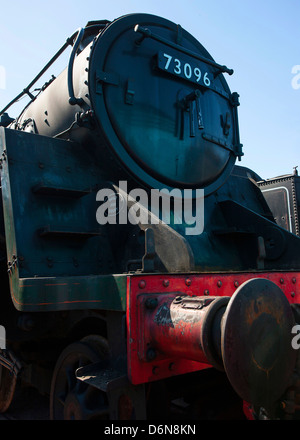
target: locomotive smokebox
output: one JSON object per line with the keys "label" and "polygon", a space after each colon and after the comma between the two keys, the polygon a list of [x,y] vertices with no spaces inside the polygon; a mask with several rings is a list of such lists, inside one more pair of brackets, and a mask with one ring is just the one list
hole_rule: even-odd
{"label": "locomotive smokebox", "polygon": [[236,291],[232,297],[210,297],[158,295],[154,298],[142,294],[138,301],[142,327],[140,331],[139,358],[145,362],[158,361],[163,357],[188,359],[208,364],[225,371],[231,384],[239,396],[247,402],[269,409],[282,395],[289,385],[296,361],[296,352],[292,347],[291,343],[294,318],[292,310],[284,294],[277,285],[267,279],[257,278],[243,283]]}
{"label": "locomotive smokebox", "polygon": [[[198,41],[178,25],[159,17],[146,14],[131,14],[98,26],[94,23],[79,31],[74,45],[68,68],[45,89],[25,110],[16,121],[15,128],[48,136],[65,138],[80,142],[85,145],[87,150],[104,164],[110,156],[109,170],[113,163],[147,186],[159,189],[167,187],[202,188],[207,195],[220,187],[228,177],[237,158],[242,156],[237,117],[238,95],[230,91],[223,74],[233,74],[232,70],[215,62],[210,55]],[[114,179],[111,172],[109,179]]]}

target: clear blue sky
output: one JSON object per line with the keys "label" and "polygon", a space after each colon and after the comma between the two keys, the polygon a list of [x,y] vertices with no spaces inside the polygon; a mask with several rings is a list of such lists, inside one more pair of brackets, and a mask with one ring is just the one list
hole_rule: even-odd
{"label": "clear blue sky", "polygon": [[[106,19],[111,20],[125,14],[135,12],[145,12],[158,15],[178,23],[198,39],[217,62],[234,69],[235,73],[230,77],[226,76],[231,91],[237,91],[240,95],[239,117],[241,142],[243,143],[245,156],[240,164],[251,168],[263,178],[271,177],[292,172],[293,167],[298,165],[300,170],[300,74],[298,82],[295,72],[300,72],[300,0],[125,0],[98,1],[94,0],[54,0],[50,2],[16,0],[12,3],[2,0],[0,22],[0,73],[5,71],[5,88],[0,84],[0,108],[20,92],[32,79],[72,33],[78,28],[84,26],[89,20]],[[21,104],[10,110],[11,116],[17,116]],[[57,69],[61,69],[68,59],[63,59]],[[299,83],[298,89],[291,85],[294,76],[294,85]],[[55,72],[50,70],[46,80]]]}

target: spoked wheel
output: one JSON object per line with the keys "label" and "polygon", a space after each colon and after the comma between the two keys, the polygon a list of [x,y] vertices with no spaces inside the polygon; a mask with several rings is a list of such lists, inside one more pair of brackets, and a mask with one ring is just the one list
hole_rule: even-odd
{"label": "spoked wheel", "polygon": [[105,357],[107,350],[100,337],[87,337],[80,341],[70,345],[63,351],[58,360],[55,367],[51,386],[50,401],[50,418],[53,420],[78,420],[109,419],[109,412],[108,400],[105,393],[77,379],[75,375],[76,370],[79,368],[101,360]]}
{"label": "spoked wheel", "polygon": [[0,413],[5,413],[3,412],[7,411],[10,406],[13,399],[15,393],[16,383],[17,380],[15,375],[11,374],[9,370],[1,365],[0,366]]}

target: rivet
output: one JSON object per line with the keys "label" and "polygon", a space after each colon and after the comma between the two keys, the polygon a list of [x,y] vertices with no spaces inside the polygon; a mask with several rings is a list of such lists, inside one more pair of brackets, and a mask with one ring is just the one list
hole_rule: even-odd
{"label": "rivet", "polygon": [[146,283],[144,280],[142,280],[138,282],[140,283],[138,284],[139,288],[143,289],[144,287],[145,289]]}
{"label": "rivet", "polygon": [[164,287],[168,287],[169,285],[169,280],[165,279],[164,281],[163,279],[163,285]]}
{"label": "rivet", "polygon": [[207,289],[205,290],[204,291],[204,295],[209,295],[209,290]]}
{"label": "rivet", "polygon": [[234,284],[235,287],[238,287],[239,286],[239,282],[237,281],[235,281]]}
{"label": "rivet", "polygon": [[190,286],[192,283],[191,279],[187,278],[185,281],[185,284],[188,286]]}
{"label": "rivet", "polygon": [[284,283],[284,279],[282,278],[280,278],[280,284],[283,284]]}
{"label": "rivet", "polygon": [[295,284],[296,282],[296,278],[294,276],[292,279],[292,283]]}
{"label": "rivet", "polygon": [[53,258],[49,257],[47,257],[47,263],[48,267],[51,267],[49,268],[53,267]]}
{"label": "rivet", "polygon": [[222,282],[220,280],[217,282],[217,286],[220,287],[222,286]]}
{"label": "rivet", "polygon": [[295,292],[291,292],[291,296],[294,297],[295,297]]}

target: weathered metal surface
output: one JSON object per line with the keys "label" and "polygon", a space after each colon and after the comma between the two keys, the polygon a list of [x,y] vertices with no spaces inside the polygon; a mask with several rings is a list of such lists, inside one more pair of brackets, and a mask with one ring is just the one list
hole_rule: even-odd
{"label": "weathered metal surface", "polygon": [[3,154],[1,178],[8,270],[12,300],[18,310],[52,310],[98,308],[110,310],[124,310],[126,302],[126,275],[113,275],[113,261],[109,244],[95,217],[96,208],[95,204],[97,185],[101,177],[98,167],[89,159],[80,146],[66,141],[42,137],[2,128],[0,138],[1,150]]}
{"label": "weathered metal surface", "polygon": [[98,362],[76,370],[76,375],[77,379],[88,385],[97,389],[107,394],[109,402],[111,414],[111,419],[118,420],[133,419],[138,420],[142,420],[146,419],[145,394],[145,390],[143,385],[133,386],[130,382],[126,373],[117,370],[102,362]]}
{"label": "weathered metal surface", "polygon": [[17,382],[17,377],[14,375],[10,373],[9,369],[6,368],[1,365],[0,366],[0,413],[3,413],[7,411],[11,404],[14,396],[16,384]]}
{"label": "weathered metal surface", "polygon": [[154,296],[147,294],[139,295],[138,299],[139,319],[139,333],[140,335],[138,356],[142,361],[157,360],[169,357],[181,359],[187,359],[221,367],[221,360],[214,344],[214,332],[217,332],[216,325],[214,321],[218,312],[224,308],[230,299],[226,297],[201,297],[172,294],[158,294]]}
{"label": "weathered metal surface", "polygon": [[18,310],[27,311],[41,311],[83,309],[122,310],[126,309],[126,297],[127,275],[100,275],[98,276],[88,276],[58,277],[54,279],[45,277],[39,278],[13,279],[11,292],[13,302]]}
{"label": "weathered metal surface", "polygon": [[[130,341],[128,347],[129,369],[131,381],[135,383],[141,383],[212,366],[219,368],[224,367],[229,380],[235,390],[242,399],[255,405],[270,409],[290,385],[295,367],[297,353],[292,346],[292,329],[295,324],[295,319],[289,302],[280,287],[267,278],[249,278],[235,290],[233,281],[231,299],[224,297],[198,297],[192,290],[187,294],[184,288],[181,294],[178,280],[170,279],[168,283],[178,287],[177,293],[163,293],[163,288],[158,292],[141,293],[141,289],[147,290],[147,280],[140,281],[131,292],[131,312],[129,318]],[[223,277],[218,274],[218,282],[215,277],[215,292],[222,286]],[[191,288],[192,283],[190,279],[184,281]],[[282,278],[278,279],[276,274],[278,284],[283,285]],[[151,279],[150,286],[151,291],[155,285]],[[295,284],[296,276],[291,283]]]}
{"label": "weathered metal surface", "polygon": [[265,408],[270,409],[274,403],[283,393],[291,383],[292,373],[295,368],[297,352],[292,346],[292,328],[295,324],[293,312],[287,299],[280,288],[269,280],[256,278],[243,283],[234,294],[229,303],[222,321],[222,356],[226,372],[233,387],[244,400]]}
{"label": "weathered metal surface", "polygon": [[[1,180],[8,262],[13,262],[13,255],[18,261],[15,270],[19,272],[20,278],[39,277],[51,277],[99,274],[98,268],[101,248],[106,246],[106,258],[109,258],[109,246],[95,218],[97,185],[102,178],[98,168],[78,144],[6,129],[1,129],[1,152],[6,155],[2,162]],[[41,230],[67,232],[65,238],[41,236]],[[73,238],[68,236],[72,233],[81,232],[87,239],[75,244]],[[55,194],[37,191],[37,187],[42,188],[56,188]],[[74,191],[79,192],[83,196],[74,200]],[[89,238],[91,233],[97,236]],[[69,188],[69,192],[64,191]]]}
{"label": "weathered metal surface", "polygon": [[[148,275],[132,276],[128,285],[127,304],[128,357],[128,373],[131,381],[136,384],[157,380],[167,377],[207,368],[213,364],[212,359],[207,363],[207,357],[200,362],[201,354],[194,360],[183,358],[179,355],[180,351],[184,352],[185,348],[184,344],[176,348],[176,340],[170,348],[174,348],[174,356],[169,352],[165,355],[161,352],[149,351],[147,356],[147,348],[156,348],[146,344],[150,341],[145,338],[146,334],[151,337],[151,327],[153,323],[145,330],[145,325],[149,325],[145,319],[145,307],[156,309],[158,304],[165,299],[165,316],[170,328],[172,324],[170,317],[170,310],[167,305],[172,300],[178,296],[188,296],[193,300],[195,296],[205,296],[209,300],[210,296],[232,297],[238,287],[247,281],[259,277],[274,283],[286,298],[286,302],[290,304],[297,304],[300,300],[300,272],[283,273],[277,272],[269,273],[212,274],[206,275]],[[218,349],[216,342],[219,336],[215,334],[214,339],[210,338],[209,347],[213,342],[215,351],[220,352],[221,343]],[[163,334],[163,327],[160,334],[163,338],[165,347],[170,334]],[[235,327],[236,337],[239,341],[239,327]],[[240,341],[247,346],[247,342],[244,338]],[[182,329],[189,329],[184,323]],[[243,317],[239,317],[242,326]],[[290,340],[285,342],[291,343],[291,333]],[[188,343],[191,348],[192,342]],[[290,316],[290,309],[287,316]]]}
{"label": "weathered metal surface", "polygon": [[55,366],[51,387],[50,402],[50,418],[53,420],[80,420],[103,419],[107,420],[109,417],[109,403],[106,394],[93,387],[91,388],[86,384],[76,380],[75,372],[78,367],[90,364],[105,358],[106,354],[104,348],[93,343],[85,339],[67,346],[61,354]]}
{"label": "weathered metal surface", "polygon": [[[161,188],[165,185],[187,187],[198,186],[210,193],[217,189],[228,178],[237,157],[242,155],[238,128],[236,95],[232,94],[219,67],[201,44],[185,30],[181,29],[181,44],[170,45],[178,36],[178,26],[167,19],[147,14],[130,14],[113,21],[100,31],[95,41],[89,42],[72,62],[72,69],[65,69],[25,111],[17,123],[22,127],[29,119],[34,121],[38,133],[52,137],[61,133],[92,147],[100,160],[106,156],[105,152],[116,154],[121,164],[140,180],[155,188]],[[181,107],[180,92],[187,96],[196,90],[205,112],[205,131],[196,124],[196,111]],[[86,113],[89,109],[93,111],[94,130],[87,139],[76,123],[76,112]],[[163,39],[152,39],[136,44],[137,36],[135,29],[137,23]],[[67,85],[71,72],[73,80],[71,90],[78,99],[69,100],[70,94]],[[227,114],[230,120],[225,131],[223,121]],[[156,63],[160,52],[164,54],[162,63]],[[214,112],[216,106],[220,111]]]}

